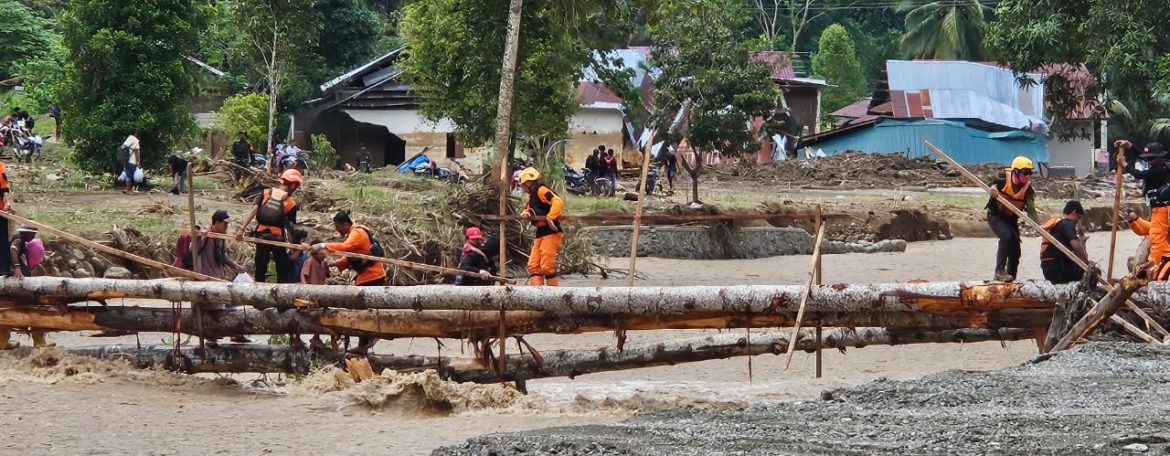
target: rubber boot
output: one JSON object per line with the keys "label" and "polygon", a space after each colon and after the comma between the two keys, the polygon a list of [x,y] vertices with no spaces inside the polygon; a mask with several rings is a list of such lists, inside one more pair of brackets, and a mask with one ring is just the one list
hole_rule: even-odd
{"label": "rubber boot", "polygon": [[45,331],[40,331],[35,330],[30,332],[34,347],[47,347],[56,346],[53,344],[47,343],[45,336]]}
{"label": "rubber boot", "polygon": [[559,277],[557,276],[546,276],[545,281],[545,285],[550,286],[559,286]]}
{"label": "rubber boot", "polygon": [[531,286],[541,286],[545,285],[545,280],[544,276],[536,275],[532,275],[534,276],[530,276],[528,284]]}
{"label": "rubber boot", "polygon": [[19,343],[13,342],[10,340],[11,334],[11,330],[6,327],[0,327],[0,350],[10,350],[19,347]]}

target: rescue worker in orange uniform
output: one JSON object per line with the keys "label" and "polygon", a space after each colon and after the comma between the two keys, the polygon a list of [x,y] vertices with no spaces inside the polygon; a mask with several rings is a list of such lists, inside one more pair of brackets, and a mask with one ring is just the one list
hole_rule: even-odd
{"label": "rescue worker in orange uniform", "polygon": [[[303,175],[294,168],[283,172],[280,177],[281,186],[266,190],[257,197],[250,213],[244,220],[236,236],[237,240],[243,240],[244,231],[255,218],[259,222],[253,236],[262,239],[289,243],[289,236],[296,222],[298,207],[292,195],[303,182]],[[297,274],[292,271],[293,263],[287,248],[257,244],[256,249],[254,281],[265,282],[267,278],[268,265],[270,260],[275,263],[277,283],[297,283]]]}
{"label": "rescue worker in orange uniform", "polygon": [[1151,207],[1147,235],[1150,245],[1148,260],[1154,269],[1151,279],[1165,280],[1170,271],[1170,264],[1163,264],[1168,262],[1170,254],[1170,171],[1165,160],[1166,150],[1160,143],[1149,143],[1138,157],[1146,162],[1144,169],[1139,169],[1136,162],[1127,164],[1124,152],[1134,146],[1128,140],[1115,141],[1114,146],[1123,152],[1117,155],[1117,165],[1125,169],[1126,173],[1143,181],[1143,194]]}
{"label": "rescue worker in orange uniform", "polygon": [[[333,219],[335,230],[346,238],[343,242],[321,243],[311,246],[311,252],[315,254],[323,249],[331,252],[343,252],[382,257],[385,252],[373,231],[368,228],[354,223],[347,212],[338,212]],[[344,257],[329,263],[329,266],[344,269],[348,268],[354,270],[357,274],[355,281],[355,286],[387,286],[384,263],[368,260],[346,258]],[[366,355],[378,339],[364,336],[359,338],[359,346],[349,351],[355,354]]]}
{"label": "rescue worker in orange uniform", "polygon": [[991,188],[991,196],[986,206],[988,224],[998,239],[994,280],[1005,282],[1013,281],[1017,275],[1021,254],[1021,241],[1018,216],[998,201],[996,196],[1003,196],[1016,208],[1024,212],[1034,220],[1036,216],[1035,203],[1035,193],[1030,184],[1034,168],[1032,160],[1023,156],[1018,156],[1013,159],[1010,168],[1005,169],[1003,176],[999,177],[989,184]]}
{"label": "rescue worker in orange uniform", "polygon": [[564,201],[548,187],[540,183],[540,172],[534,168],[530,167],[521,171],[518,178],[520,185],[528,192],[529,197],[526,209],[522,212],[521,217],[526,220],[535,217],[543,217],[543,219],[531,221],[536,228],[536,233],[527,267],[530,276],[528,284],[538,286],[559,286],[559,280],[557,273],[556,259],[564,236],[559,219],[563,213]]}

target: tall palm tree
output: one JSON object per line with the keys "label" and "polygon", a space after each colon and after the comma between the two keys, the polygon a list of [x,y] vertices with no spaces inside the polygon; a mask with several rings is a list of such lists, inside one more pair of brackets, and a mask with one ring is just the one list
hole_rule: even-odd
{"label": "tall palm tree", "polygon": [[988,23],[986,15],[991,10],[978,0],[899,0],[896,10],[900,13],[906,13],[905,30],[900,43],[904,53],[910,58],[949,60],[982,60],[982,42]]}

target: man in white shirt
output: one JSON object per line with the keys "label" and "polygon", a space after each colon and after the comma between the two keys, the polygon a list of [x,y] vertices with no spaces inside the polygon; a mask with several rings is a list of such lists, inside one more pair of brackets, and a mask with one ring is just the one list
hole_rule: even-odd
{"label": "man in white shirt", "polygon": [[126,187],[123,194],[136,194],[136,183],[134,177],[141,164],[141,159],[140,142],[137,129],[133,129],[120,147],[126,149],[127,153],[125,162],[123,162],[126,179]]}

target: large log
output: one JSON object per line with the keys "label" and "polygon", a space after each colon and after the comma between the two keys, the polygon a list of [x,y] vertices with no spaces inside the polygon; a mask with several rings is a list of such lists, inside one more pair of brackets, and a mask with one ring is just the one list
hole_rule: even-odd
{"label": "large log", "polygon": [[[156,280],[150,281],[37,277],[21,279],[0,279],[0,304],[57,304],[125,298],[150,298],[171,301],[204,301],[259,308],[291,308],[307,302],[320,307],[359,309],[470,310],[525,310],[567,313],[675,315],[700,311],[745,312],[772,314],[795,310],[804,291],[801,285],[576,288],[570,287],[467,287],[444,285],[405,287],[363,287],[287,284],[234,284]],[[937,314],[972,314],[1005,309],[1051,309],[1056,301],[1071,299],[1075,285],[1053,285],[1047,282],[1025,282],[1002,284],[948,283],[876,284],[838,284],[813,287],[808,303],[809,313],[840,312],[925,312]]]}
{"label": "large log", "polygon": [[[502,374],[474,359],[433,356],[404,356],[372,355],[368,358],[376,373],[386,369],[408,372],[434,369],[445,379],[461,382],[494,383],[552,377],[572,377],[593,373],[686,363],[740,356],[784,353],[789,340],[786,332],[769,332],[751,335],[750,342],[741,334],[724,334],[630,345],[620,352],[611,348],[554,351],[542,353],[543,363],[539,365],[530,353],[507,356],[508,367]],[[60,350],[68,354],[110,359],[125,359],[140,368],[163,368],[181,370],[191,373],[239,373],[243,372],[305,374],[322,365],[344,366],[342,354],[326,350],[291,350],[286,347],[255,345],[226,345],[199,353],[194,348],[182,348],[178,363],[173,356],[173,348],[165,346],[112,346]],[[855,330],[838,328],[824,332],[822,347],[843,349],[879,345],[1019,340],[1034,337],[1030,329],[975,330],[971,329],[935,332],[890,330],[882,328],[859,328]],[[817,349],[815,338],[806,335],[796,344],[800,350],[811,351]],[[9,356],[28,356],[33,350],[26,348],[0,353]]]}
{"label": "large log", "polygon": [[[176,311],[169,308],[126,306],[20,307],[0,308],[0,326],[62,331],[173,332],[177,315],[180,333],[212,337],[287,333],[374,336],[387,338],[418,337],[460,338],[498,334],[500,315],[499,311],[432,311],[321,309],[255,309],[205,310],[201,326],[196,324],[195,313],[188,309]],[[568,334],[622,330],[711,329],[790,327],[796,319],[792,311],[772,314],[704,311],[675,315],[617,315],[573,314],[533,311],[509,311],[507,317],[506,333],[512,335],[543,333]],[[1043,327],[1051,321],[1051,309],[1011,309],[1002,311],[991,311],[973,318],[967,315],[936,315],[918,312],[825,313],[816,317],[825,326],[850,327],[881,327],[906,329],[939,330],[975,327]]]}

